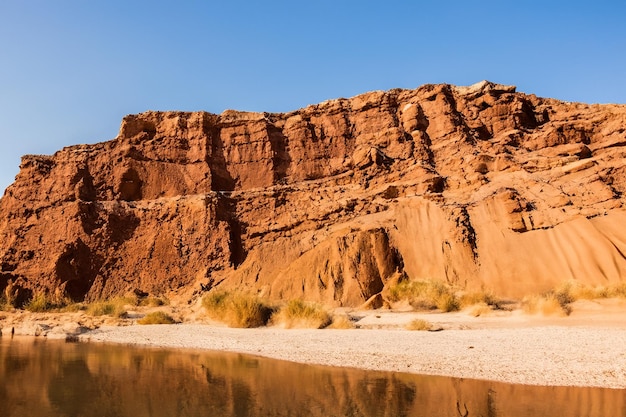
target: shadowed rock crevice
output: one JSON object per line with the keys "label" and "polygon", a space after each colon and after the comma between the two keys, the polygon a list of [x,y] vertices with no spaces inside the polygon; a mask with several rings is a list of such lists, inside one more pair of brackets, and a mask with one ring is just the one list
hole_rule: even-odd
{"label": "shadowed rock crevice", "polygon": [[79,239],[77,241],[67,246],[55,264],[55,274],[60,280],[59,288],[64,288],[65,295],[69,296],[72,300],[79,301],[83,300],[90,289],[101,266],[103,261],[102,257],[98,254],[93,252],[89,246]]}
{"label": "shadowed rock crevice", "polygon": [[291,164],[291,158],[288,149],[289,146],[288,139],[281,130],[272,124],[267,124],[267,132],[273,154],[272,160],[274,176],[274,183],[277,184],[285,183],[288,179],[288,174]]}
{"label": "shadowed rock crevice", "polygon": [[117,188],[120,201],[134,201],[142,199],[142,188],[143,182],[140,177],[138,172],[134,168],[129,168],[124,171],[121,177],[120,182]]}
{"label": "shadowed rock crevice", "polygon": [[216,210],[216,217],[218,221],[221,221],[228,225],[229,247],[229,257],[228,259],[232,267],[236,268],[244,262],[247,254],[242,238],[245,231],[245,227],[240,221],[237,216],[237,200],[218,193],[218,200]]}
{"label": "shadowed rock crevice", "polygon": [[207,137],[206,146],[208,152],[206,162],[209,167],[211,174],[211,189],[217,191],[233,191],[235,188],[235,181],[228,169],[225,155],[224,146],[220,134],[220,128],[208,124],[204,127],[204,131]]}

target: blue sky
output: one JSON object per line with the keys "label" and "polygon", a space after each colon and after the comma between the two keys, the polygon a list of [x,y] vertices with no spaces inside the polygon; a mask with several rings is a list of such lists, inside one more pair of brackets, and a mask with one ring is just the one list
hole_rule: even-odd
{"label": "blue sky", "polygon": [[445,82],[465,86],[484,79],[518,86],[519,91],[571,101],[626,103],[626,3],[622,1],[479,1],[324,1],[194,1],[0,0],[0,192],[14,180],[22,154],[50,154],[65,146],[81,143],[93,143],[115,138],[123,115],[151,110],[203,110],[219,113],[226,109],[279,112],[288,111],[331,98],[348,97],[371,90],[418,87],[423,84]]}

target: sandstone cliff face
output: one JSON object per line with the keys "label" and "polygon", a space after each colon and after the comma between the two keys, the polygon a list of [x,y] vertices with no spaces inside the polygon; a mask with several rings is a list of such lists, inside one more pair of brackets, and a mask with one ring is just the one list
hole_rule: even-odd
{"label": "sandstone cliff face", "polygon": [[249,289],[274,299],[300,297],[336,305],[359,305],[399,277],[439,279],[470,288],[485,287],[508,296],[544,290],[569,279],[588,284],[606,284],[626,278],[626,106],[568,103],[514,92],[516,88],[484,82],[472,86],[426,85],[417,89],[367,93],[350,99],[332,100],[284,114],[226,111],[220,115],[206,113],[150,112],[124,117],[118,137],[106,143],[68,147],[51,156],[24,156],[19,174],[0,202],[0,290],[11,280],[26,294],[43,290],[91,300],[137,289],[154,294],[214,287]]}

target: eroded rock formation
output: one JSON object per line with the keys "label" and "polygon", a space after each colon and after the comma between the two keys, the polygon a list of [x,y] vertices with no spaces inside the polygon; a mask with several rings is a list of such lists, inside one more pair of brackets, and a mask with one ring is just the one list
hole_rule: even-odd
{"label": "eroded rock formation", "polygon": [[513,297],[531,291],[542,291],[569,279],[592,285],[614,283],[626,278],[626,106],[570,103],[515,92],[515,87],[482,82],[472,86],[426,85],[416,89],[368,93],[348,99],[332,100],[284,114],[226,111],[220,115],[201,112],[150,112],[124,117],[118,138],[100,144],[71,146],[51,156],[24,156],[19,175],[0,201],[0,289],[10,281],[25,294],[41,291],[64,293],[75,299],[98,299],[135,289],[156,294],[217,286],[247,288],[272,298],[304,298],[336,305],[359,305],[398,277],[441,279],[463,287],[485,287]]}

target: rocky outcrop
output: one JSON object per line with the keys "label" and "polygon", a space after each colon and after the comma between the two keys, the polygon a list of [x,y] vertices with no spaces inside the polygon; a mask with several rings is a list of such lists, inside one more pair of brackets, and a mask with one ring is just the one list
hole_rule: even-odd
{"label": "rocky outcrop", "polygon": [[226,111],[219,116],[203,112],[150,112],[124,117],[118,138],[101,144],[70,146],[51,156],[24,156],[19,175],[0,201],[0,290],[9,282],[25,296],[38,291],[57,292],[78,300],[102,298],[134,289],[156,294],[177,291],[185,293],[217,286],[250,289],[272,298],[305,298],[336,305],[359,305],[399,277],[440,279],[465,288],[485,287],[508,296],[544,290],[568,279],[591,285],[618,282],[626,276],[626,106],[570,103],[515,92],[515,87],[482,82],[472,86],[426,85],[414,90],[377,91],[346,99],[332,100],[284,114]]}

